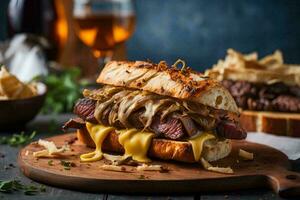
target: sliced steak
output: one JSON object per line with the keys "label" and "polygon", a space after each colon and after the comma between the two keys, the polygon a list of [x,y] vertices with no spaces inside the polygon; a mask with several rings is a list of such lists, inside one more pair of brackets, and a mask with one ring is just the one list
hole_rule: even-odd
{"label": "sliced steak", "polygon": [[62,128],[65,131],[70,128],[79,129],[84,128],[85,126],[85,121],[80,118],[73,118],[75,119],[71,119],[64,124]]}
{"label": "sliced steak", "polygon": [[246,131],[237,124],[233,122],[229,121],[220,121],[217,126],[217,134],[221,137],[229,139],[244,139],[248,136],[247,135]]}
{"label": "sliced steak", "polygon": [[86,121],[88,121],[92,123],[98,123],[95,117],[94,118],[94,113],[96,105],[96,101],[91,99],[85,98],[81,99],[79,99],[76,103],[74,107],[74,111],[73,112],[81,118]]}
{"label": "sliced steak", "polygon": [[224,80],[223,79],[222,84],[226,89],[231,90],[229,89],[233,86],[234,82],[235,81],[229,80]]}
{"label": "sliced steak", "polygon": [[283,112],[300,112],[300,100],[299,98],[287,95],[281,95],[272,101],[273,106],[277,109],[276,110]]}
{"label": "sliced steak", "polygon": [[290,93],[295,96],[299,98],[300,98],[300,87],[298,86],[291,86],[289,89]]}
{"label": "sliced steak", "polygon": [[230,92],[234,98],[238,106],[244,110],[249,109],[249,110],[266,111],[291,112],[295,112],[300,113],[300,86],[289,86],[284,83],[280,82],[275,83],[271,84],[252,83],[245,81],[241,81],[223,80],[222,83]]}
{"label": "sliced steak", "polygon": [[128,119],[129,123],[134,127],[138,129],[143,129],[144,127],[144,125],[143,125],[141,117],[144,112],[144,109],[139,109],[139,110],[132,113],[131,114]]}
{"label": "sliced steak", "polygon": [[246,81],[238,81],[234,83],[229,89],[232,95],[237,97],[244,96],[255,96],[257,93],[257,89],[250,83]]}
{"label": "sliced steak", "polygon": [[285,84],[281,82],[277,82],[266,86],[265,84],[264,87],[267,87],[267,91],[272,94],[280,95],[283,94],[288,94],[289,92],[289,86],[288,86]]}
{"label": "sliced steak", "polygon": [[109,124],[108,120],[110,111],[111,111],[111,108],[107,108],[103,111],[101,119],[101,123],[108,126]]}
{"label": "sliced steak", "polygon": [[238,107],[245,109],[249,108],[247,106],[247,101],[249,98],[245,96],[233,96],[237,105],[238,105]]}
{"label": "sliced steak", "polygon": [[268,111],[272,111],[273,109],[273,107],[270,100],[262,98],[260,99],[256,99],[248,98],[247,102],[248,108],[248,109],[252,110],[256,110],[261,111],[259,110]]}
{"label": "sliced steak", "polygon": [[150,127],[155,133],[159,135],[163,135],[166,139],[167,138],[175,140],[181,139],[184,135],[184,130],[182,124],[179,119],[174,118],[170,117],[163,121],[160,121],[160,117],[159,116],[155,116],[153,121]]}
{"label": "sliced steak", "polygon": [[[160,118],[159,116],[155,116],[153,121],[150,127],[157,135],[163,135],[167,138],[172,139],[180,139],[184,134],[185,133],[182,124],[179,119],[175,119],[169,118],[163,122],[160,122]],[[81,118],[86,121],[97,124],[98,123],[94,116],[94,112],[96,104],[96,102],[97,101],[85,98],[83,99],[78,100],[74,108],[74,113],[78,115]],[[137,111],[136,111],[130,115],[128,120],[135,128],[142,129],[144,126],[141,119],[141,115],[143,114],[143,110],[141,109]],[[109,111],[107,108],[103,113],[102,123],[109,125],[108,122]],[[120,127],[123,128],[127,128],[125,127]]]}
{"label": "sliced steak", "polygon": [[[216,120],[205,117],[202,118],[199,116],[195,119],[190,116],[186,115],[180,115],[180,117],[172,115],[161,121],[160,114],[156,114],[150,126],[151,131],[153,131],[158,136],[162,136],[168,139],[177,140],[182,138],[185,136],[191,136],[195,134],[200,130],[212,130],[215,126]],[[98,122],[94,116],[94,111],[96,106],[96,102],[97,101],[85,98],[79,100],[76,104],[74,108],[74,113],[78,115],[82,120],[72,119],[65,124],[64,128],[80,128],[84,127],[84,121],[86,121],[97,124]],[[242,139],[246,137],[245,131],[240,128],[234,123],[226,122],[224,125],[222,121],[218,123],[217,129],[221,137],[232,139]],[[131,114],[128,119],[129,124],[133,127],[139,129],[143,129],[144,126],[142,118],[142,114],[144,113],[144,109],[139,109]],[[108,108],[103,111],[102,120],[101,118],[102,123],[106,125],[110,125],[108,119],[111,108]],[[124,127],[120,124],[115,127],[122,128],[130,128],[128,127]],[[220,116],[225,115],[221,113]]]}
{"label": "sliced steak", "polygon": [[178,115],[174,116],[174,117],[180,120],[183,125],[185,129],[185,130],[189,136],[194,136],[199,130],[192,118],[188,117],[190,116],[184,115]]}

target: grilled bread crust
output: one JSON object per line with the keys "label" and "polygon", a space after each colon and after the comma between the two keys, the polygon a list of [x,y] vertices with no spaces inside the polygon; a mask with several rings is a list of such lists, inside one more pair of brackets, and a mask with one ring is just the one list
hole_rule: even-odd
{"label": "grilled bread crust", "polygon": [[[148,156],[154,158],[165,160],[172,160],[190,163],[195,163],[194,155],[191,144],[187,142],[170,140],[164,139],[157,139],[153,139],[148,151]],[[223,158],[229,155],[231,151],[231,140],[225,140],[223,141],[206,141],[202,153],[202,157],[208,161],[215,161]],[[124,149],[118,141],[118,136],[113,130],[106,138],[103,143],[102,148],[104,151],[120,153],[124,153]],[[86,128],[82,128],[77,130],[77,136],[80,141],[90,147],[94,148],[95,145],[88,132]]]}
{"label": "grilled bread crust", "polygon": [[205,105],[210,106],[217,109],[221,109],[236,113],[238,113],[238,109],[234,100],[228,91],[220,83],[201,74],[193,71],[189,69],[181,71],[181,70],[174,67],[169,68],[165,65],[141,61],[130,62],[126,61],[112,61],[107,63],[97,79],[97,83],[119,86],[130,88],[138,89],[176,98],[180,99],[193,101]]}

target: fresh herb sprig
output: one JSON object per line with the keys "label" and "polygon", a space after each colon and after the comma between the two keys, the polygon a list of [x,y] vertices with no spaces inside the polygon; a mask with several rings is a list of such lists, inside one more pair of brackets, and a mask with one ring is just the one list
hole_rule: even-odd
{"label": "fresh herb sprig", "polygon": [[28,143],[35,137],[36,133],[36,131],[33,131],[30,135],[26,134],[24,133],[26,132],[22,132],[19,134],[13,134],[12,136],[6,137],[4,136],[0,137],[0,144],[7,144],[11,146],[18,146],[23,145]]}
{"label": "fresh herb sprig", "polygon": [[70,167],[75,167],[75,163],[68,161],[61,160],[61,164],[64,168],[65,170],[69,170],[72,168]]}
{"label": "fresh herb sprig", "polygon": [[47,94],[46,98],[45,103],[42,109],[42,113],[47,114],[56,114],[66,112],[71,112],[74,104],[77,99],[81,96],[81,89],[88,84],[84,81],[79,81],[80,73],[81,73],[79,68],[72,68],[56,74],[52,73],[44,77],[40,77],[35,79],[44,82],[47,86]]}
{"label": "fresh herb sprig", "polygon": [[24,191],[22,192],[26,195],[34,195],[40,192],[45,192],[46,190],[45,186],[43,185],[35,186],[37,185],[26,185],[22,184],[19,180],[0,180],[0,192],[9,193],[11,193],[17,191]]}
{"label": "fresh herb sprig", "polygon": [[49,166],[53,166],[53,160],[49,160],[48,163]]}

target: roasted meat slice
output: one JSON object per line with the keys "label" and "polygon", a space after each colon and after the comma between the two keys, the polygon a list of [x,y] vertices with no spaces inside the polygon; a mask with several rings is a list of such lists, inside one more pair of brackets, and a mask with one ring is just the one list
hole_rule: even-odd
{"label": "roasted meat slice", "polygon": [[281,82],[277,82],[272,84],[252,83],[245,81],[241,81],[223,80],[222,83],[231,93],[239,107],[245,110],[270,111],[289,112],[293,112],[300,113],[300,86],[289,86]]}
{"label": "roasted meat slice", "polygon": [[247,132],[236,123],[229,121],[220,121],[217,126],[216,128],[217,132],[217,134],[221,137],[229,139],[245,139],[247,136]]}
{"label": "roasted meat slice", "polygon": [[[213,130],[217,127],[218,134],[224,138],[235,139],[244,138],[246,134],[238,125],[228,118],[225,124],[222,122],[225,114],[221,111],[215,112],[208,116],[199,115],[199,113],[208,113],[207,109],[199,112],[194,112],[195,106],[186,105],[189,107],[188,113],[183,114],[181,110],[176,109],[164,117],[162,117],[163,112],[154,112],[150,126],[147,128],[154,132],[157,136],[177,140],[186,137],[190,137],[203,130]],[[119,100],[114,102],[109,100],[104,101],[109,103],[101,110],[100,118],[97,120],[94,115],[97,103],[95,100],[85,98],[79,100],[74,107],[74,111],[82,120],[97,124],[99,122],[105,125],[110,125],[119,128],[129,128],[133,127],[139,129],[145,129],[147,120],[144,119],[146,110],[145,108],[139,108],[138,110],[131,112],[126,121],[128,121],[126,126],[120,122],[117,115],[118,111]],[[66,123],[65,128],[72,127]],[[77,127],[81,127],[80,123]],[[75,123],[72,121],[68,122],[71,123]],[[153,109],[149,111],[154,111]]]}
{"label": "roasted meat slice", "polygon": [[86,98],[82,98],[84,99],[79,99],[76,103],[74,107],[74,111],[73,112],[81,118],[86,121],[88,121],[92,123],[98,123],[94,116],[94,113],[96,105],[96,102],[97,101]]}
{"label": "roasted meat slice", "polygon": [[182,115],[178,114],[174,116],[176,118],[180,120],[183,125],[184,128],[186,132],[189,136],[193,136],[197,134],[199,132],[199,128],[198,128],[193,120],[194,119],[192,119],[187,115]]}
{"label": "roasted meat slice", "polygon": [[64,131],[70,128],[79,129],[84,128],[85,126],[85,121],[80,118],[73,118],[69,120],[63,125],[62,129],[64,130]]}
{"label": "roasted meat slice", "polygon": [[169,117],[165,120],[161,121],[159,116],[155,116],[152,123],[150,127],[155,133],[159,135],[163,135],[166,139],[167,138],[175,140],[181,139],[184,135],[184,129],[180,120],[172,117]]}
{"label": "roasted meat slice", "polygon": [[300,112],[300,98],[295,97],[287,95],[281,95],[272,101],[273,107],[277,108],[275,109],[284,112]]}

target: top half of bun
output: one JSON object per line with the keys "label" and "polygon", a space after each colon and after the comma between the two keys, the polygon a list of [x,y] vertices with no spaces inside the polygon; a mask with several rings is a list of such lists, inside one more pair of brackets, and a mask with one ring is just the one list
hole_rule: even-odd
{"label": "top half of bun", "polygon": [[193,71],[189,69],[183,71],[174,67],[168,67],[164,64],[157,64],[141,61],[130,62],[126,61],[111,61],[105,65],[105,66],[97,79],[97,83],[105,84],[143,90],[161,95],[169,96],[175,98],[192,101],[218,109],[226,110],[234,113],[238,113],[238,109],[234,100],[228,91],[217,81],[204,76],[204,75]]}

